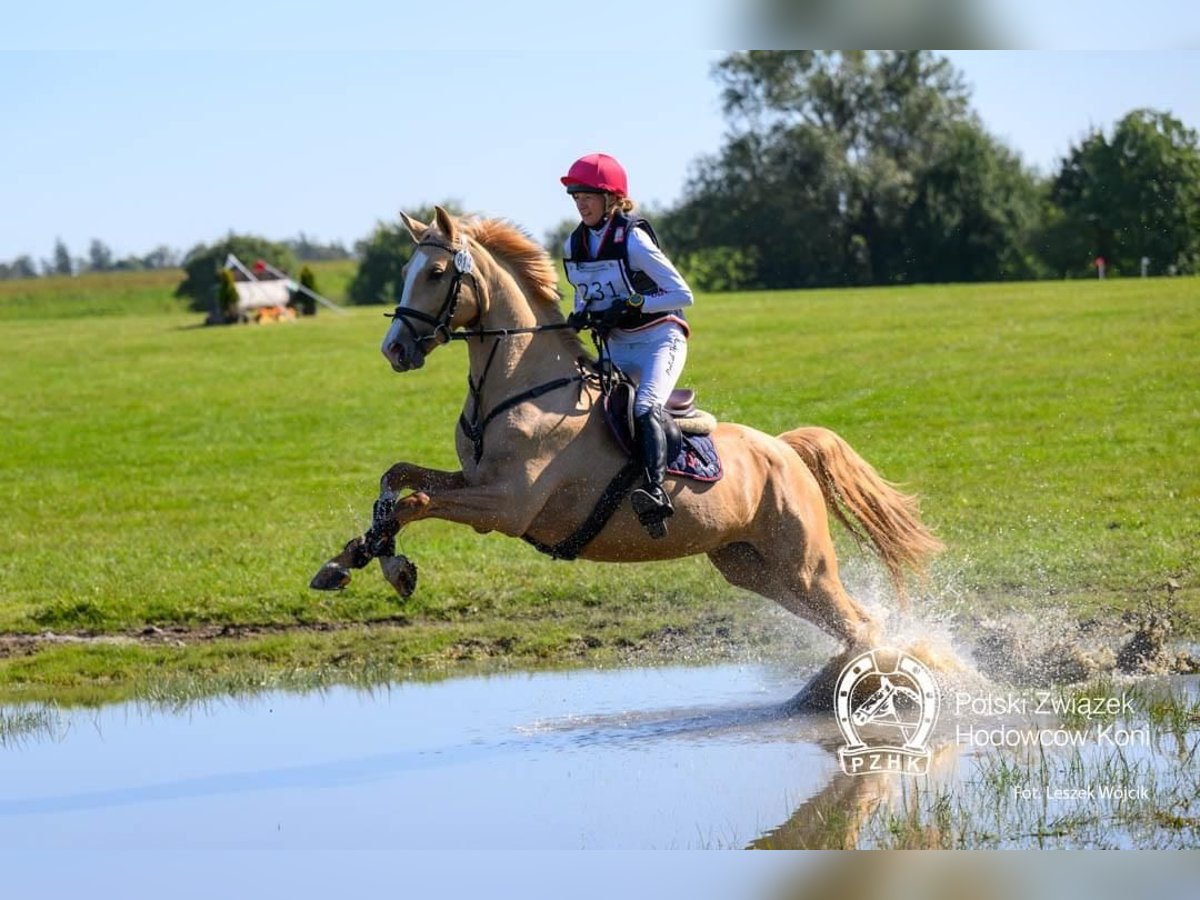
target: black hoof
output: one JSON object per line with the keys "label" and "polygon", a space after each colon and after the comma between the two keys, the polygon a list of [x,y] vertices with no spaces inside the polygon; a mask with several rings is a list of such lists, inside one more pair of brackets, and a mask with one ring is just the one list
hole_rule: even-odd
{"label": "black hoof", "polygon": [[325,591],[343,590],[351,581],[351,573],[343,567],[334,563],[326,563],[310,581],[310,589]]}
{"label": "black hoof", "polygon": [[406,557],[401,555],[380,557],[379,562],[385,578],[403,599],[411,596],[417,584],[418,573],[417,566]]}

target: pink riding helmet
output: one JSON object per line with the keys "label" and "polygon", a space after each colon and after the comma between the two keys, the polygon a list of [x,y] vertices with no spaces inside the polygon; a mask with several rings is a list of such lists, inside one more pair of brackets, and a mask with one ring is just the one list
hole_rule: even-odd
{"label": "pink riding helmet", "polygon": [[567,187],[568,193],[588,191],[605,192],[624,197],[628,195],[628,181],[626,171],[614,157],[603,153],[593,153],[582,157],[574,162],[566,175],[559,180]]}

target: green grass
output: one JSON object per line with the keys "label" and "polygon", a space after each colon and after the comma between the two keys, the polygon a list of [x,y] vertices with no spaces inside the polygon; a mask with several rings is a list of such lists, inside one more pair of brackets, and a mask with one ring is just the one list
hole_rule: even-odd
{"label": "green grass", "polygon": [[172,295],[183,277],[182,270],[167,269],[141,272],[100,273],[71,277],[60,276],[0,282],[0,321],[62,319],[179,313],[186,310],[186,303]]}
{"label": "green grass", "polygon": [[703,320],[693,343],[688,369],[714,387],[705,393],[726,415],[776,432],[802,421],[834,427],[887,476],[908,482],[925,497],[925,515],[952,548],[941,567],[971,590],[1007,593],[1126,592],[1158,588],[1173,573],[1185,573],[1193,588],[1200,535],[1200,471],[1193,461],[1200,435],[1200,361],[1194,351],[1200,332],[1200,282],[1189,280],[920,287],[870,291],[743,295],[722,298],[730,310],[719,320],[728,333],[713,340]]}
{"label": "green grass", "polygon": [[[180,269],[162,269],[153,271],[85,274],[77,277],[51,277],[0,282],[0,322],[15,320],[71,319],[81,317],[139,316],[159,314],[186,314],[188,301],[174,297],[174,292],[185,276]],[[336,303],[344,302],[349,282],[355,273],[357,264],[354,260],[307,262],[315,274],[318,291]]]}
{"label": "green grass", "polygon": [[[0,459],[0,632],[128,632],[150,625],[345,623],[404,616],[442,636],[392,655],[396,660],[430,659],[438,641],[504,633],[552,658],[591,628],[588,616],[607,615],[606,647],[658,628],[684,627],[744,599],[699,559],[637,567],[553,563],[519,542],[443,523],[421,523],[402,535],[401,548],[421,566],[421,586],[403,608],[373,568],[344,593],[318,596],[305,587],[315,567],[366,524],[380,473],[398,459],[454,468],[452,436],[464,392],[465,358],[458,346],[440,349],[421,372],[395,376],[377,353],[386,322],[375,307],[272,327],[202,328],[168,296],[175,282],[154,273],[0,285],[2,455]],[[701,297],[695,310],[686,380],[717,415],[774,433],[806,423],[835,429],[886,476],[922,493],[925,516],[948,544],[928,602],[967,603],[973,611],[1050,602],[1118,608],[1178,578],[1183,601],[1195,605],[1200,537],[1200,361],[1200,283],[1175,279],[742,294]],[[120,648],[134,664],[117,663],[114,650],[70,646],[0,660],[0,690],[103,680],[108,666],[134,680],[174,659],[152,648]],[[351,269],[340,263],[317,266],[318,287],[337,300]],[[267,669],[302,667],[326,656],[289,651],[265,663]],[[619,627],[642,606],[654,611],[634,635]],[[243,651],[221,641],[203,652],[236,658]]]}

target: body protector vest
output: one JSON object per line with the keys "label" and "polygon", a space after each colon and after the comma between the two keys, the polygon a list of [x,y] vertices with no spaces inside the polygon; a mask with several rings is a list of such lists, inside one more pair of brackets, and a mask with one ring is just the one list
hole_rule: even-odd
{"label": "body protector vest", "polygon": [[[653,294],[661,289],[645,272],[629,268],[627,236],[633,228],[643,229],[657,247],[659,242],[649,222],[642,218],[632,218],[622,213],[614,213],[610,219],[595,255],[589,253],[587,227],[581,223],[571,235],[569,243],[570,254],[564,261],[567,278],[575,289],[574,307],[576,311],[602,311],[635,295]],[[667,316],[682,318],[682,311],[648,313],[630,309],[616,325],[623,329],[633,329],[642,327]]]}

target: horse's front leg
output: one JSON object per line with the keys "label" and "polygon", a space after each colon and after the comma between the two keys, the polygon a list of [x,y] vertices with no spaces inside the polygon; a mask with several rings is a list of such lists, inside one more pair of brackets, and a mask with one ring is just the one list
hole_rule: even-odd
{"label": "horse's front leg", "polygon": [[[465,484],[462,473],[437,470],[401,462],[391,467],[381,479],[380,495],[373,508],[371,525],[365,533],[350,540],[341,551],[326,562],[310,582],[310,587],[319,590],[340,590],[351,582],[351,570],[365,567],[372,559],[379,558],[385,577],[401,595],[407,597],[415,587],[416,567],[405,558],[395,554],[395,538],[406,520],[411,522],[412,516],[401,517],[399,492],[409,488],[419,493],[452,489]],[[420,506],[420,501],[413,501],[409,506]]]}
{"label": "horse's front leg", "polygon": [[428,468],[405,462],[399,462],[394,465],[380,478],[380,497],[390,494],[396,495],[406,489],[425,492],[446,490],[465,486],[465,479],[461,471],[450,472]]}
{"label": "horse's front leg", "polygon": [[395,556],[395,537],[403,526],[399,512],[400,495],[403,490],[410,489],[416,494],[439,493],[464,487],[466,483],[462,471],[448,472],[401,462],[391,467],[381,478],[379,499],[374,503],[371,526],[361,538],[371,558],[382,558]]}

